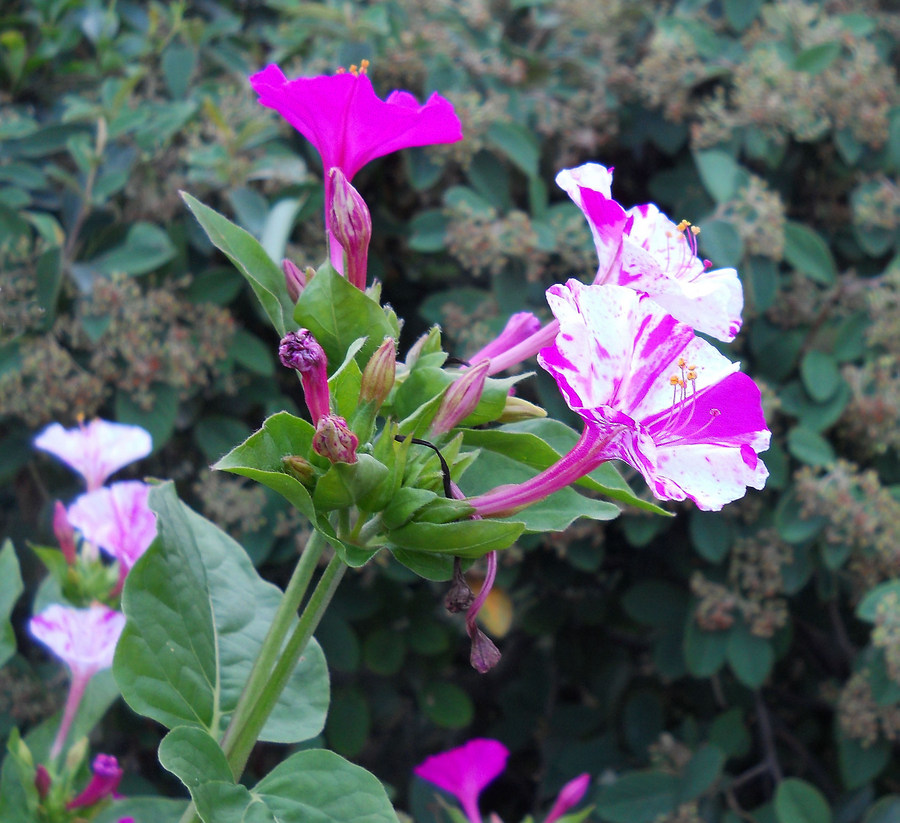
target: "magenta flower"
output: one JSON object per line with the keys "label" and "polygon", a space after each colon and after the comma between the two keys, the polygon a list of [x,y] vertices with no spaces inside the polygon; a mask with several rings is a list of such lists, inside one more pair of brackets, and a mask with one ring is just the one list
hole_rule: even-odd
{"label": "magenta flower", "polygon": [[[502,331],[495,339],[473,354],[468,359],[470,363],[476,363],[484,359],[495,360],[536,333],[541,330],[541,322],[532,312],[518,312],[511,316]],[[499,370],[494,369],[492,364],[491,374]]]}
{"label": "magenta flower", "polygon": [[99,754],[94,760],[92,767],[93,774],[91,780],[82,792],[66,804],[66,810],[71,810],[95,805],[102,800],[115,794],[123,773],[115,757],[111,755]]}
{"label": "magenta flower", "polygon": [[88,682],[98,671],[111,667],[115,648],[125,623],[124,615],[103,605],[96,604],[86,609],[81,609],[53,604],[30,620],[29,627],[33,636],[45,645],[69,667],[71,674],[70,688],[64,710],[62,721],[50,753],[52,759],[58,755],[75,715]]}
{"label": "magenta flower", "polygon": [[89,423],[67,430],[57,423],[49,425],[33,440],[36,447],[57,457],[83,476],[89,492],[102,486],[108,477],[121,468],[149,454],[152,449],[152,439],[149,433],[140,427],[109,422],[101,419],[94,419]]}
{"label": "magenta flower", "polygon": [[432,783],[458,799],[470,823],[482,823],[478,806],[478,798],[483,789],[505,770],[509,750],[499,741],[488,739],[473,739],[460,747],[428,758],[413,770],[415,775]]}
{"label": "magenta flower", "polygon": [[757,454],[768,447],[770,435],[763,418],[759,389],[739,368],[646,296],[619,286],[586,286],[571,279],[565,286],[551,286],[546,295],[561,328],[554,344],[540,351],[539,362],[554,377],[568,406],[585,420],[584,432],[573,450],[554,465],[523,484],[500,487],[470,500],[481,515],[499,514],[519,509],[570,484],[608,459],[621,459],[640,472],[657,498],[675,500],[691,499],[703,510],[718,510],[726,503],[743,496],[747,486],[762,489],[768,473]]}
{"label": "magenta flower", "polygon": [[404,148],[454,142],[462,139],[461,125],[450,101],[435,93],[421,106],[409,92],[395,90],[384,101],[378,98],[366,73],[368,61],[363,61],[361,68],[351,67],[350,72],[288,80],[278,66],[272,64],[249,78],[261,104],[277,111],[314,145],[321,157],[324,173],[326,226],[329,238],[329,254],[334,266],[341,270],[342,250],[332,233],[331,216],[334,193],[330,170],[337,167],[349,181],[365,165],[372,160]]}
{"label": "magenta flower", "polygon": [[697,257],[697,228],[684,221],[676,225],[653,204],[645,204],[626,210],[611,198],[612,171],[598,164],[586,164],[576,168],[563,170],[556,176],[556,181],[582,210],[590,226],[599,258],[599,266],[594,283],[622,285],[648,294],[677,319],[700,331],[725,341],[732,340],[740,329],[743,300],[742,286],[735,270],[731,268],[708,271],[709,263]]}
{"label": "magenta flower", "polygon": [[98,546],[118,561],[120,565],[120,587],[128,572],[157,536],[156,517],[148,504],[150,486],[138,481],[125,481],[81,495],[68,509],[69,522],[80,531],[86,540]]}
{"label": "magenta flower", "polygon": [[565,784],[559,793],[553,806],[545,819],[543,823],[553,823],[565,814],[568,810],[576,805],[581,801],[590,785],[590,777],[589,773],[584,773]]}
{"label": "magenta flower", "polygon": [[299,373],[305,399],[311,415],[313,424],[317,425],[320,419],[330,412],[330,397],[327,374],[327,359],[324,350],[309,330],[300,328],[295,332],[290,332],[279,342],[279,357],[282,365],[295,370]]}

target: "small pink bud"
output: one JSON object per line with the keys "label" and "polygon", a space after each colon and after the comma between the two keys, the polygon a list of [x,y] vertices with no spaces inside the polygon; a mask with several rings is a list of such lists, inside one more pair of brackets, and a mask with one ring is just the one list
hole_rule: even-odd
{"label": "small pink bud", "polygon": [[309,330],[301,329],[288,333],[281,341],[279,347],[279,359],[284,366],[295,370],[299,373],[307,405],[315,425],[330,409],[330,398],[327,380],[327,360],[324,350]]}
{"label": "small pink bud", "polygon": [[366,282],[368,248],[372,232],[371,215],[363,198],[351,184],[340,168],[335,167],[329,170],[332,182],[333,197],[331,205],[330,230],[346,254],[347,265],[345,274],[350,283],[364,291]]}
{"label": "small pink bud", "polygon": [[373,402],[376,408],[380,408],[386,399],[395,381],[396,369],[396,350],[394,340],[388,336],[369,360],[362,374],[359,400],[361,404]]}
{"label": "small pink bud", "polygon": [[464,371],[460,377],[452,384],[447,389],[440,407],[432,423],[431,429],[434,434],[441,434],[449,431],[474,411],[480,401],[490,366],[490,360],[483,360]]}
{"label": "small pink bud", "polygon": [[553,806],[543,823],[553,823],[570,809],[580,802],[589,788],[591,779],[587,772],[570,781],[561,789]]}
{"label": "small pink bud", "polygon": [[68,518],[68,514],[65,506],[62,502],[57,500],[54,507],[53,526],[53,531],[68,565],[70,566],[75,563],[76,556],[75,533],[73,528]]}
{"label": "small pink bud", "polygon": [[36,769],[35,780],[35,784],[38,794],[41,799],[45,798],[49,792],[51,785],[51,778],[47,769],[43,764],[39,764]]}
{"label": "small pink bud", "polygon": [[285,278],[286,287],[290,297],[295,302],[299,299],[300,295],[307,284],[307,280],[306,275],[302,272],[298,266],[288,259],[283,259],[282,264],[282,268]]}
{"label": "small pink bud", "polygon": [[357,462],[356,450],[358,445],[358,438],[349,428],[345,419],[337,415],[327,414],[319,420],[312,443],[314,451],[334,463],[339,462],[352,464]]}

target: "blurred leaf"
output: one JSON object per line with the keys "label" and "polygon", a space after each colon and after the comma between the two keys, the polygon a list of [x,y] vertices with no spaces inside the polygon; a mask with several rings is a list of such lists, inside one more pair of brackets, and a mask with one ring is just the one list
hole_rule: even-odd
{"label": "blurred leaf", "polygon": [[727,556],[734,538],[732,525],[729,520],[718,513],[695,511],[690,512],[689,531],[692,542],[699,554],[711,563],[719,563]]}
{"label": "blurred leaf", "polygon": [[721,631],[711,632],[703,629],[697,624],[693,607],[688,612],[685,622],[684,641],[684,648],[685,660],[688,670],[694,677],[704,678],[709,677],[717,672],[725,662],[728,640],[728,632]]}
{"label": "blurred leaf", "polygon": [[488,142],[504,154],[525,174],[530,177],[538,175],[538,167],[540,156],[540,147],[536,140],[532,131],[516,123],[497,121],[491,124],[487,133]]}
{"label": "blurred leaf", "polygon": [[385,677],[395,675],[402,666],[406,656],[406,647],[403,635],[389,627],[383,627],[375,630],[366,637],[363,644],[363,656],[366,666],[374,673]]}
{"label": "blurred leaf", "polygon": [[711,260],[715,268],[726,267],[738,267],[743,256],[743,242],[738,231],[730,221],[715,219],[703,224],[700,236],[700,243],[703,254]]}
{"label": "blurred leaf", "polygon": [[453,683],[442,681],[434,681],[427,684],[419,696],[419,703],[423,712],[432,722],[441,727],[458,729],[470,725],[474,715],[474,706],[471,699],[467,693]]}
{"label": "blurred leaf", "polygon": [[831,823],[832,817],[828,803],[819,790],[805,781],[797,778],[787,778],[778,785],[775,795],[775,807],[778,823]]}
{"label": "blurred leaf", "polygon": [[900,580],[890,580],[877,585],[866,593],[856,608],[856,614],[859,619],[875,624],[879,604],[886,597],[891,604],[895,601],[900,603]]}
{"label": "blurred leaf", "polygon": [[651,771],[629,772],[619,777],[614,783],[602,787],[595,797],[596,812],[601,819],[610,823],[651,823],[675,810],[679,788],[679,779],[674,775]]}
{"label": "blurred leaf", "polygon": [[160,64],[167,89],[172,99],[179,99],[185,97],[198,61],[197,51],[193,48],[177,40],[170,43],[163,52],[160,59]]}
{"label": "blurred leaf", "polygon": [[364,695],[357,688],[343,688],[335,691],[329,711],[325,731],[329,746],[342,755],[354,757],[360,754],[365,745],[371,730],[371,717],[368,703]]}
{"label": "blurred leaf", "polygon": [[22,580],[18,560],[12,542],[7,538],[0,549],[0,612],[0,668],[17,652],[16,639],[10,619],[11,612],[23,590]]}
{"label": "blurred leaf", "polygon": [[717,716],[710,727],[709,736],[709,741],[722,751],[729,757],[743,757],[749,752],[753,741],[744,718],[743,711],[738,707],[734,707]]}
{"label": "blurred leaf", "polygon": [[257,336],[239,328],[234,334],[229,349],[229,354],[240,364],[255,374],[271,378],[275,373],[275,364],[273,354],[273,347],[265,343]]}
{"label": "blurred leaf", "polygon": [[450,219],[443,209],[432,209],[419,212],[410,222],[408,244],[412,250],[424,253],[432,253],[442,251],[446,244],[446,234]]}
{"label": "blurred leaf", "polygon": [[91,260],[86,264],[106,274],[121,273],[132,275],[146,274],[158,268],[175,256],[176,250],[167,233],[156,225],[145,222],[137,222],[130,227],[123,243]]}
{"label": "blurred leaf", "polygon": [[830,285],[835,282],[837,274],[836,264],[827,245],[820,235],[803,224],[787,220],[785,224],[785,240],[784,257],[794,268],[808,276],[816,282],[825,285]]}
{"label": "blurred leaf", "polygon": [[710,791],[721,776],[726,759],[725,753],[715,745],[704,745],[695,752],[682,775],[682,783],[680,788],[678,802],[683,803],[689,802]]}
{"label": "blurred leaf", "polygon": [[723,6],[726,18],[730,26],[738,32],[742,32],[756,19],[763,4],[763,0],[724,0]]}
{"label": "blurred leaf", "polygon": [[837,364],[832,356],[824,352],[816,350],[810,350],[802,359],[800,365],[800,371],[804,386],[811,397],[821,403],[829,399],[837,390],[841,384],[842,380]]}
{"label": "blurred leaf", "polygon": [[840,42],[831,41],[814,45],[805,49],[798,54],[794,60],[793,69],[815,75],[820,74],[828,68],[841,54],[842,48]]}
{"label": "blurred leaf", "polygon": [[789,452],[797,459],[812,466],[824,466],[834,462],[836,456],[832,447],[828,441],[816,432],[799,425],[789,430],[787,438]]}
{"label": "blurred leaf", "polygon": [[895,821],[900,820],[900,795],[890,794],[878,800],[868,811],[862,821],[862,823],[895,823]]}
{"label": "blurred leaf", "polygon": [[[861,787],[878,777],[891,762],[892,746],[882,738],[864,747],[859,741],[848,738],[836,723],[835,734],[837,739],[839,764],[842,781],[848,790]],[[884,821],[899,819],[886,817]],[[900,812],[900,803],[896,811]]]}
{"label": "blurred leaf", "polygon": [[728,634],[727,657],[730,667],[740,681],[749,688],[758,689],[765,681],[772,669],[774,661],[774,651],[771,643],[768,639],[754,635],[743,620],[738,620]]}
{"label": "blurred leaf", "polygon": [[694,152],[694,159],[701,179],[705,188],[717,203],[725,203],[736,195],[742,176],[747,176],[731,155],[719,150],[708,150]]}
{"label": "blurred leaf", "polygon": [[153,387],[151,404],[149,408],[135,402],[121,387],[116,391],[114,407],[115,411],[115,418],[118,422],[141,426],[151,434],[153,442],[154,452],[159,451],[169,440],[174,429],[179,406],[178,393],[172,385],[158,384]]}
{"label": "blurred leaf", "polygon": [[119,823],[123,818],[132,817],[137,821],[154,821],[154,823],[179,823],[187,807],[187,801],[183,800],[164,797],[149,797],[134,796],[115,800],[100,811],[94,819],[94,823]]}
{"label": "blurred leaf", "polygon": [[248,427],[241,419],[214,414],[202,416],[196,423],[193,432],[194,439],[208,461],[215,461],[231,450],[235,442],[242,442],[251,434]]}

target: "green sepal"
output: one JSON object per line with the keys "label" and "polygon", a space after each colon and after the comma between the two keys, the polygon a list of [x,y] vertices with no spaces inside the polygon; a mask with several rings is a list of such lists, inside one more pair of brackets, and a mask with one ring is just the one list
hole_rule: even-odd
{"label": "green sepal", "polygon": [[417,512],[437,498],[437,493],[426,489],[406,486],[398,490],[387,507],[382,512],[382,522],[386,529],[391,530],[397,529],[410,522]]}
{"label": "green sepal", "polygon": [[279,412],[264,420],[263,427],[214,464],[212,468],[227,471],[250,478],[279,493],[314,523],[316,513],[310,493],[301,482],[284,471],[282,457],[290,455],[310,456],[312,440],[315,431],[310,423],[287,412]]}
{"label": "green sepal", "polygon": [[393,311],[389,316],[377,302],[351,284],[326,262],[319,269],[303,291],[294,309],[293,317],[297,324],[310,330],[323,348],[330,363],[342,362],[355,341],[365,336],[367,340],[354,356],[360,367],[364,366],[385,337],[399,338],[399,328]]}
{"label": "green sepal", "polygon": [[442,553],[472,559],[476,559],[491,551],[504,549],[512,545],[525,529],[524,523],[490,520],[463,520],[463,521],[444,523],[412,522],[387,534],[391,546],[421,552]]}
{"label": "green sepal", "polygon": [[332,547],[343,562],[351,568],[357,568],[366,564],[382,547],[382,545],[362,547],[339,539],[328,521],[323,516],[316,525],[316,530],[323,536]]}
{"label": "green sepal", "polygon": [[357,463],[336,463],[318,480],[313,496],[314,507],[319,511],[329,511],[346,508],[357,503],[367,511],[373,511],[365,505],[376,500],[378,488],[391,475],[388,467],[370,455],[358,454]]}

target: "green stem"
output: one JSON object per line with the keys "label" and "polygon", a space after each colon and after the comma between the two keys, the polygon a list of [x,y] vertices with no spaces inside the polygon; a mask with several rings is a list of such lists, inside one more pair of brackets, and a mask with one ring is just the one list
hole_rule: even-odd
{"label": "green stem", "polygon": [[250,708],[240,728],[236,727],[225,752],[233,772],[240,775],[264,725],[286,685],[299,659],[320,622],[347,567],[336,554],[330,561],[316,586],[278,660],[271,672],[261,693]]}
{"label": "green stem", "polygon": [[[273,620],[265,637],[227,729],[220,743],[227,756],[231,750],[231,741],[246,722],[247,716],[265,688],[289,630],[307,590],[315,568],[324,549],[325,541],[319,532],[313,530],[281,599]],[[232,762],[232,769],[236,779],[240,773]]]}

